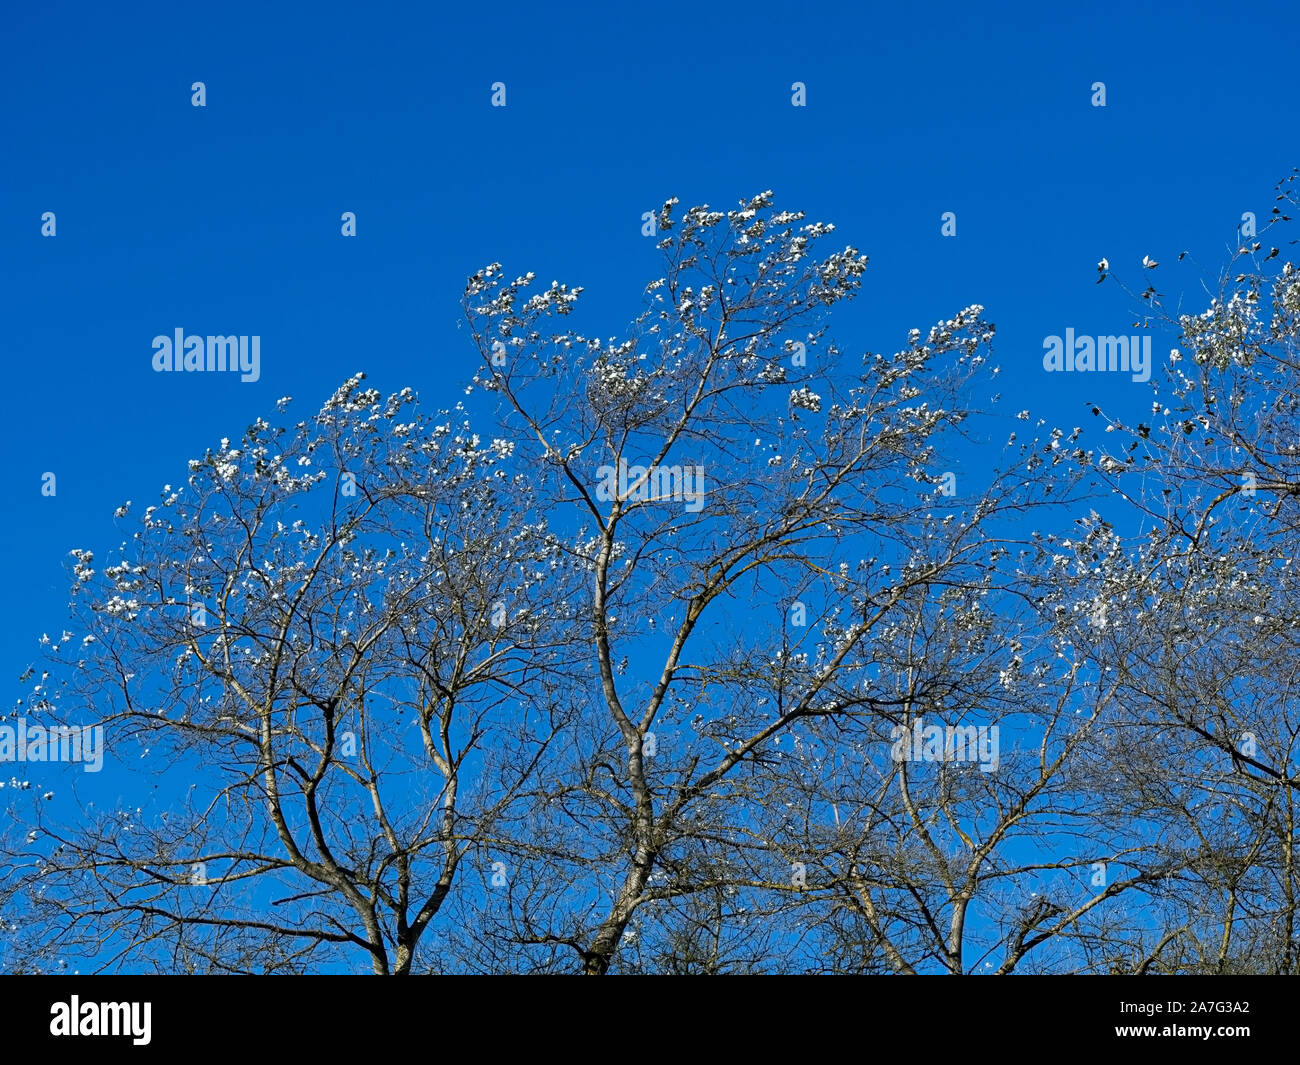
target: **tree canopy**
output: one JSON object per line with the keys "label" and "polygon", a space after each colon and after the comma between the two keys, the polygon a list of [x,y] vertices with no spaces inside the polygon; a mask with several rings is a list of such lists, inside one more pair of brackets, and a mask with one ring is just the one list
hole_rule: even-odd
{"label": "tree canopy", "polygon": [[[1161,292],[1129,288],[1143,332],[1171,332],[1177,346],[1150,375],[1151,414],[1134,424],[1095,406],[1091,423],[1065,430],[1002,407],[992,325],[977,304],[901,336],[894,351],[854,353],[836,345],[831,314],[861,289],[868,257],[764,192],[727,212],[666,202],[655,219],[663,265],[621,337],[602,340],[576,328],[583,290],[486,265],[466,281],[461,310],[482,364],[460,404],[431,410],[411,388],[384,397],[357,373],[305,420],[260,420],[189,464],[187,480],[142,512],[123,506],[130,535],[117,551],[73,551],[71,620],[8,722],[102,726],[124,799],[56,824],[32,792],[9,793],[0,901],[6,969],[44,972],[72,958],[104,971],[657,973],[1298,972],[1296,816],[1300,599],[1293,550],[1300,486],[1300,271],[1263,240],[1244,246],[1216,278],[1205,313],[1166,313]],[[1279,204],[1295,205],[1293,177],[1278,186]]]}

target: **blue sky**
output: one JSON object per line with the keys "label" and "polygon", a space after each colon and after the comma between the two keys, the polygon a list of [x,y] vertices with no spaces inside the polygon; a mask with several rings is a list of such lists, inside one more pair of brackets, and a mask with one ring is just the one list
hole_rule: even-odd
{"label": "blue sky", "polygon": [[[135,5],[130,12],[55,3],[7,11],[0,81],[0,251],[8,386],[0,397],[11,454],[0,660],[10,685],[39,654],[37,638],[65,627],[67,551],[80,545],[104,555],[127,535],[111,515],[121,502],[155,503],[163,485],[184,483],[188,461],[293,395],[295,419],[311,412],[357,369],[384,393],[412,386],[430,408],[455,404],[478,356],[458,324],[464,279],[487,262],[584,287],[584,326],[605,337],[621,333],[660,263],[640,217],[670,196],[723,209],[770,187],[777,205],[829,223],[872,260],[858,299],[835,312],[832,332],[845,350],[888,349],[973,302],[996,324],[1006,401],[1067,428],[1084,422],[1086,398],[1132,414],[1150,403],[1146,389],[1112,374],[1081,381],[1041,371],[1045,335],[1130,332],[1135,308],[1117,287],[1094,284],[1100,257],[1137,287],[1143,254],[1162,261],[1159,288],[1203,309],[1196,271],[1174,263],[1182,249],[1217,271],[1244,210],[1267,219],[1275,184],[1297,161],[1291,132],[1297,25],[1290,5],[1259,2],[1237,12],[1218,4],[1053,6],[708,4],[467,6]],[[154,373],[152,339],[175,331],[261,336],[261,379]],[[957,213],[957,237],[940,236],[942,212]],[[357,213],[357,237],[340,235],[342,212]],[[794,81],[806,83],[807,107],[790,105]],[[495,81],[506,83],[507,107],[490,106]],[[1106,83],[1106,107],[1091,106],[1093,82]],[[57,236],[40,234],[45,211],[56,213]],[[193,82],[205,83],[206,107],[191,106]],[[41,495],[43,473],[57,475],[57,495]]]}

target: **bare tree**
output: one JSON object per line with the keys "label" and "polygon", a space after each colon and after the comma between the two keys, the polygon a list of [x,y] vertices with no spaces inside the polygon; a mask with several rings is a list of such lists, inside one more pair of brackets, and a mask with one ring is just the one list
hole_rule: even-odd
{"label": "bare tree", "polygon": [[173,799],[159,817],[135,809],[85,810],[85,822],[68,830],[38,820],[23,877],[30,916],[21,941],[27,954],[88,955],[101,967],[277,972],[362,963],[377,973],[407,973],[422,937],[454,888],[463,862],[480,854],[565,723],[566,711],[554,683],[563,676],[572,567],[563,544],[540,523],[520,523],[528,485],[501,470],[509,448],[485,443],[446,413],[438,425],[414,412],[410,390],[384,401],[355,377],[315,417],[290,431],[255,422],[237,447],[228,442],[192,463],[189,483],[146,510],[118,560],[98,571],[91,551],[74,551],[74,604],[84,635],[63,634],[52,653],[67,666],[61,690],[38,690],[28,713],[57,720],[61,706],[85,700],[124,763],[145,758]]}
{"label": "bare tree", "polygon": [[126,805],[59,826],[36,810],[11,822],[4,865],[9,967],[31,971],[66,953],[104,968],[260,972],[362,967],[374,972],[970,973],[1295,971],[1295,599],[1290,546],[1292,373],[1300,283],[1289,264],[1276,277],[1269,325],[1258,322],[1261,277],[1180,327],[1202,373],[1156,395],[1153,420],[1090,447],[1086,434],[1000,413],[992,327],[974,304],[886,352],[849,357],[828,334],[828,314],[857,292],[868,262],[853,246],[820,254],[834,228],[776,208],[765,192],[728,212],[666,203],[655,218],[665,267],[623,339],[600,340],[568,327],[583,290],[486,267],[468,280],[463,312],[482,362],[467,407],[426,418],[409,389],[385,399],[352,378],[312,420],[278,430],[262,421],[194,463],[185,489],[168,489],[109,567],[74,553],[75,627],[51,645],[62,672],[38,682],[23,712],[54,723],[90,706],[131,780],[158,779],[165,815]]}
{"label": "bare tree", "polygon": [[1294,174],[1279,183],[1271,219],[1260,234],[1236,232],[1227,268],[1202,280],[1209,304],[1201,314],[1169,313],[1153,279],[1141,293],[1123,287],[1147,308],[1146,323],[1169,331],[1174,341],[1164,373],[1153,379],[1151,415],[1134,426],[1094,408],[1120,442],[1105,478],[1143,520],[1141,542],[1113,578],[1136,622],[1118,670],[1128,714],[1119,761],[1125,772],[1117,799],[1167,823],[1166,840],[1176,840],[1190,861],[1168,905],[1167,927],[1156,927],[1146,938],[1161,948],[1136,964],[1145,971],[1291,973],[1297,972],[1297,797],[1300,724],[1293,695],[1300,680],[1297,643],[1300,591],[1294,570],[1300,489],[1299,404],[1300,271],[1279,255],[1285,229],[1297,204]]}
{"label": "bare tree", "polygon": [[[543,472],[545,496],[574,509],[590,531],[591,647],[600,690],[584,703],[599,719],[563,785],[545,796],[546,838],[564,842],[549,853],[520,848],[521,884],[485,913],[471,953],[513,942],[537,968],[564,968],[575,954],[584,972],[631,971],[645,963],[644,943],[697,943],[703,930],[683,899],[711,898],[711,964],[754,943],[747,914],[776,930],[746,965],[806,966],[820,945],[798,930],[851,912],[871,942],[849,969],[963,971],[968,910],[979,893],[1017,882],[1002,855],[1029,832],[1049,843],[1096,829],[1074,806],[1071,772],[1088,731],[1074,725],[1076,664],[1064,679],[1051,677],[1008,621],[1018,609],[1037,619],[1046,599],[1029,602],[1021,589],[1043,569],[1046,541],[1022,525],[1072,500],[1089,465],[1075,435],[1006,443],[1006,468],[955,493],[954,445],[968,444],[981,415],[968,396],[994,379],[987,352],[993,330],[971,306],[890,355],[868,354],[855,366],[827,339],[819,311],[853,295],[866,262],[852,247],[809,262],[810,249],[832,229],[773,208],[767,192],[726,214],[695,207],[676,222],[671,200],[658,215],[668,273],[647,288],[649,303],[626,341],[604,345],[571,331],[545,333],[539,319],[568,312],[577,293],[560,286],[523,303],[527,276],[508,284],[494,263],[468,289],[466,312],[485,364],[477,384],[501,398],[512,436]],[[922,728],[925,717],[946,730],[1041,729],[1016,770],[890,763],[891,730]],[[1042,939],[1067,934],[1084,914],[1155,875],[1145,868],[1074,905],[1045,914],[1018,898],[1002,903],[1005,972]],[[707,500],[662,491],[693,470]],[[538,890],[544,884],[582,885],[565,902]],[[1057,865],[1090,864],[1100,853],[1094,840],[1084,853]],[[608,471],[630,471],[611,492]],[[1065,686],[1044,698],[1049,678]]]}

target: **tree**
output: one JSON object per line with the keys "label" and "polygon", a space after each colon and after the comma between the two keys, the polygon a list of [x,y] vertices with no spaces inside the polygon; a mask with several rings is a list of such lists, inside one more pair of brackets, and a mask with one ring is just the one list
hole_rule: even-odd
{"label": "tree", "polygon": [[[254,422],[237,448],[228,441],[190,465],[189,483],[146,510],[118,562],[96,571],[91,551],[74,551],[74,605],[84,636],[64,633],[51,652],[67,668],[57,694],[37,688],[33,711],[49,719],[71,700],[93,707],[122,759],[133,742],[154,765],[173,801],[154,818],[129,809],[93,812],[69,834],[38,819],[33,835],[55,849],[28,855],[31,919],[20,940],[30,955],[85,953],[112,964],[206,971],[293,971],[361,960],[377,973],[408,973],[420,940],[453,889],[461,867],[518,800],[539,757],[562,732],[568,711],[554,686],[563,673],[566,628],[547,623],[554,612],[572,624],[572,569],[559,538],[516,520],[528,486],[501,469],[509,446],[483,442],[446,412],[437,425],[413,413],[410,389],[384,401],[357,376],[345,383],[315,418],[288,430]],[[532,713],[513,712],[526,699]]]}
{"label": "tree", "polygon": [[[1057,820],[1075,799],[1068,774],[1088,728],[1065,724],[1063,703],[1039,706],[1050,668],[1008,622],[1025,603],[1020,588],[1045,560],[1042,540],[1012,531],[1017,520],[1071,498],[1081,451],[1010,439],[1008,467],[961,501],[947,502],[953,459],[942,448],[967,441],[979,414],[963,397],[991,374],[985,353],[993,331],[972,306],[896,351],[846,366],[817,313],[853,294],[866,261],[852,247],[809,263],[810,249],[832,229],[772,208],[767,192],[727,214],[693,207],[677,223],[670,200],[657,217],[668,272],[646,288],[650,302],[625,342],[603,346],[571,331],[546,334],[538,319],[570,308],[558,287],[519,306],[524,278],[505,283],[496,264],[476,276],[467,293],[466,314],[485,365],[476,383],[502,399],[511,438],[539,470],[539,495],[576,511],[591,535],[586,557],[593,576],[592,652],[601,682],[590,698],[591,742],[543,799],[540,820],[515,846],[521,886],[492,907],[464,912],[456,952],[483,970],[500,965],[503,943],[521,968],[609,972],[622,954],[676,967],[685,941],[699,971],[811,965],[797,925],[848,910],[867,925],[870,946],[848,967],[913,972],[938,959],[946,971],[963,971],[966,918],[976,894],[1013,877],[1002,862],[1015,830]],[[1029,716],[1046,727],[1055,751],[1015,776],[896,763],[872,774],[895,732],[929,718],[951,727],[993,729],[1000,717]],[[1092,907],[1166,872],[1163,860],[1073,908],[1048,934],[1061,935]],[[659,490],[663,469],[709,475],[707,507]],[[628,469],[627,483],[613,498],[592,489],[602,471]],[[1020,931],[1007,970],[1029,950],[1027,924]],[[581,884],[566,903],[539,885]],[[646,659],[634,680],[619,679],[630,656]],[[990,820],[981,808],[992,796],[1001,816]],[[708,900],[708,926],[690,909]],[[703,960],[697,942],[707,926],[710,942]],[[862,858],[891,870],[863,872]],[[537,837],[564,843],[537,849]]]}
{"label": "tree", "polygon": [[[105,968],[291,972],[360,965],[377,972],[1139,972],[1294,966],[1291,792],[1270,775],[1290,730],[1291,628],[1254,622],[1261,586],[1291,602],[1281,544],[1258,549],[1246,577],[1166,498],[1122,486],[1131,466],[1070,432],[999,413],[992,327],[977,304],[908,337],[896,351],[849,358],[829,335],[828,315],[859,290],[868,262],[853,246],[822,254],[834,227],[777,209],[765,192],[727,213],[666,202],[655,219],[665,266],[623,339],[602,341],[567,326],[583,290],[486,267],[468,279],[462,307],[482,364],[467,405],[426,417],[409,388],[385,399],[353,377],[311,419],[285,429],[261,421],[193,463],[184,489],[166,489],[108,568],[74,551],[74,628],[51,645],[56,681],[38,683],[20,710],[55,723],[88,706],[137,780],[156,773],[162,810],[117,809],[66,827],[24,812],[9,843],[4,912],[24,921],[5,946],[13,968],[39,969],[68,954]],[[1147,464],[1171,485],[1184,432],[1171,420]],[[1236,691],[1247,645],[1276,683]],[[1249,720],[1267,756],[1224,745]],[[1184,710],[1196,691],[1214,692],[1216,718]],[[1162,526],[1133,540],[1128,525],[1159,512]]]}
{"label": "tree", "polygon": [[1177,828],[1194,860],[1174,904],[1167,963],[1172,971],[1295,973],[1300,962],[1300,933],[1297,929],[1296,806],[1300,726],[1293,696],[1298,671],[1296,630],[1300,596],[1294,572],[1300,486],[1297,357],[1300,334],[1300,274],[1276,246],[1297,204],[1294,173],[1279,183],[1271,220],[1257,239],[1237,234],[1227,268],[1202,282],[1211,299],[1204,313],[1169,313],[1153,282],[1134,298],[1147,305],[1147,320],[1169,329],[1176,339],[1164,374],[1154,379],[1151,416],[1134,426],[1096,410],[1125,445],[1126,458],[1107,479],[1145,519],[1144,541],[1115,576],[1137,611],[1139,638],[1119,661],[1131,723],[1124,745],[1129,802],[1151,794],[1151,759],[1139,750],[1160,751],[1159,804],[1177,814]]}

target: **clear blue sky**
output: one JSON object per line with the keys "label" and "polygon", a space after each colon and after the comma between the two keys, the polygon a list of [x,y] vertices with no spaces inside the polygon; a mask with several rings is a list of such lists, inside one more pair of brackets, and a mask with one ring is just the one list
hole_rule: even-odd
{"label": "clear blue sky", "polygon": [[[0,397],[11,458],[1,535],[9,566],[0,621],[0,659],[13,701],[18,673],[38,658],[37,638],[65,627],[67,551],[82,545],[102,558],[125,537],[111,512],[129,498],[141,508],[187,477],[186,462],[294,395],[294,419],[307,415],[356,369],[385,393],[411,385],[429,407],[454,404],[478,357],[457,325],[463,279],[487,262],[585,287],[586,323],[603,336],[621,332],[659,263],[639,217],[670,196],[725,209],[767,187],[780,208],[805,210],[872,257],[861,294],[833,330],[845,349],[886,348],[977,301],[996,325],[1007,400],[1066,427],[1083,423],[1085,397],[1141,409],[1150,396],[1121,376],[1090,386],[1041,372],[1043,337],[1064,332],[1128,334],[1134,308],[1116,287],[1094,284],[1101,256],[1136,285],[1144,253],[1171,264],[1184,248],[1217,269],[1244,210],[1267,218],[1274,183],[1297,163],[1293,105],[1299,25],[1292,4],[1255,3],[1240,11],[1201,1],[1153,10],[1153,5],[782,4],[330,5],[26,4],[7,10],[0,77],[0,290],[7,385]],[[261,336],[261,380],[153,373],[152,338],[176,330]],[[1204,307],[1191,272],[1169,273],[1161,290],[1186,286],[1192,311]],[[357,213],[356,239],[339,235],[343,211]],[[957,213],[957,237],[940,236],[942,212]],[[507,107],[489,106],[494,81],[507,84]],[[792,82],[807,84],[807,107],[791,107]],[[44,211],[57,214],[57,236],[40,235]],[[206,107],[191,106],[192,82],[206,83]],[[1093,82],[1106,83],[1107,107],[1091,106]],[[57,496],[41,495],[42,473],[57,474]]]}

